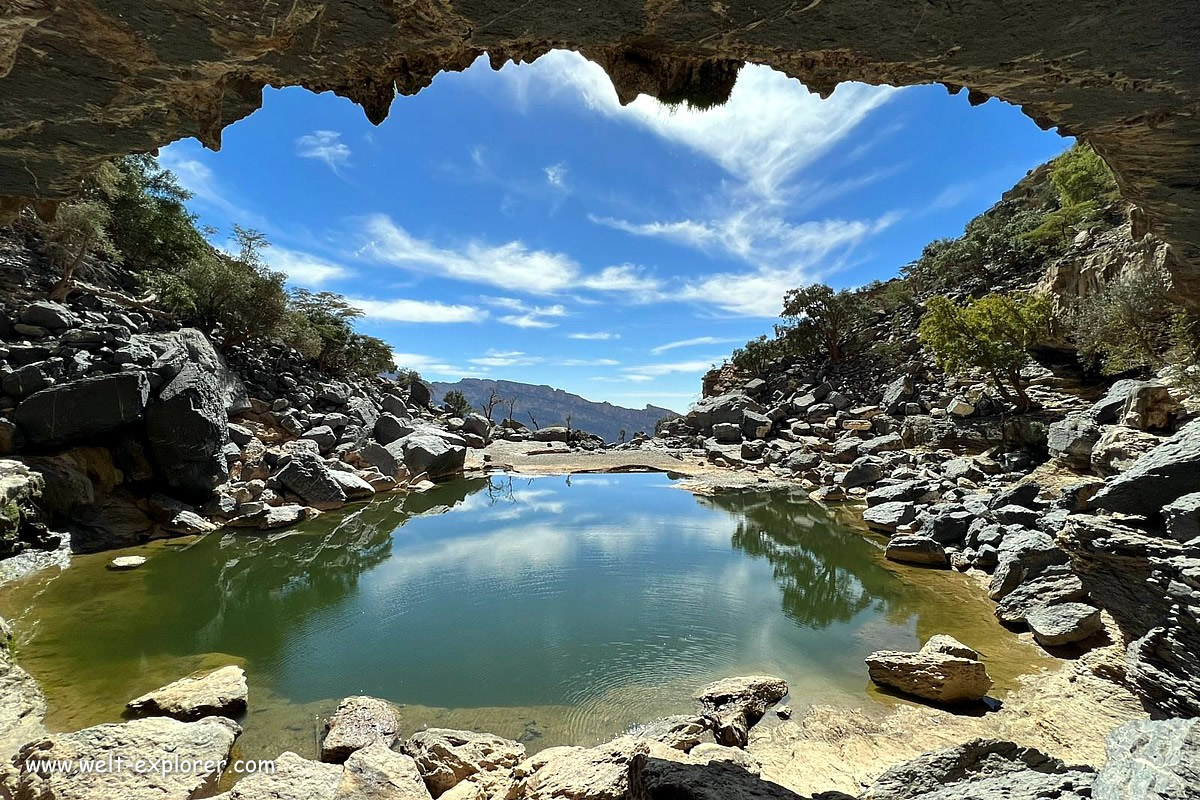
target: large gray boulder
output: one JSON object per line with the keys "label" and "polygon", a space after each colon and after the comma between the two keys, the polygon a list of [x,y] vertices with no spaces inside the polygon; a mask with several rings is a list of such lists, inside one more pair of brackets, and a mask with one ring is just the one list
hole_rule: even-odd
{"label": "large gray boulder", "polygon": [[[522,800],[639,800],[646,796],[642,789],[643,777],[642,772],[651,746],[645,741],[631,736],[624,736],[590,749],[562,747],[552,748],[546,758],[534,757],[536,768],[524,779],[519,791]],[[663,794],[657,796],[685,798],[687,794]]]}
{"label": "large gray boulder", "polygon": [[1200,492],[1193,492],[1177,499],[1162,508],[1162,512],[1167,533],[1174,539],[1180,542],[1192,542],[1200,537]]}
{"label": "large gray boulder", "polygon": [[976,657],[963,657],[975,651],[954,641],[955,646],[950,646],[951,637],[941,635],[930,640],[919,652],[877,651],[869,655],[866,659],[870,679],[877,684],[920,698],[943,704],[956,704],[980,701],[991,688],[992,682],[983,663]]}
{"label": "large gray boulder", "polygon": [[894,535],[889,541],[885,550],[885,557],[889,560],[911,564],[941,567],[948,566],[949,562],[945,548],[934,539],[928,536],[912,534]]}
{"label": "large gray boulder", "polygon": [[706,434],[711,432],[713,425],[720,423],[730,423],[741,427],[744,412],[749,411],[759,414],[765,414],[765,409],[756,401],[743,393],[730,393],[715,397],[705,398],[695,405],[686,415],[685,420],[689,426]]}
{"label": "large gray boulder", "polygon": [[[393,751],[381,740],[376,740],[367,746],[353,752],[348,758],[334,800],[431,800],[431,796],[421,776],[416,762],[409,756]],[[307,796],[301,800],[317,800]]]}
{"label": "large gray boulder", "polygon": [[1100,429],[1093,421],[1088,413],[1076,412],[1059,421],[1052,424],[1049,429],[1047,446],[1051,456],[1078,470],[1085,470],[1090,467],[1092,450],[1101,433]]}
{"label": "large gray boulder", "polygon": [[891,501],[868,507],[863,513],[863,518],[870,529],[890,534],[894,533],[899,526],[911,523],[916,517],[916,509],[913,503],[902,501]]}
{"label": "large gray boulder", "polygon": [[449,443],[444,437],[417,431],[387,445],[386,449],[398,462],[403,464],[409,476],[414,478],[421,475],[434,479],[460,474],[464,469],[466,450],[463,446]]}
{"label": "large gray boulder", "polygon": [[283,486],[298,496],[309,506],[322,510],[336,509],[345,504],[347,497],[341,486],[319,455],[306,450],[295,450],[286,464],[275,476]]}
{"label": "large gray boulder", "polygon": [[788,694],[788,684],[782,679],[771,676],[746,676],[723,679],[706,686],[695,695],[695,699],[700,703],[702,715],[712,728],[719,744],[735,747],[746,747],[749,728],[759,721],[769,707],[779,702]]}
{"label": "large gray boulder", "polygon": [[145,412],[150,393],[149,378],[142,372],[126,372],[93,377],[56,385],[37,392],[25,399],[12,413],[12,419],[20,428],[28,444],[37,447],[59,446],[111,431],[136,420]]}
{"label": "large gray boulder", "polygon": [[414,380],[409,386],[409,399],[411,403],[419,408],[429,408],[432,403],[432,387],[423,381],[419,380]]}
{"label": "large gray boulder", "polygon": [[146,429],[151,455],[158,471],[166,483],[184,496],[202,498],[207,497],[215,487],[229,477],[228,463],[222,451],[229,442],[226,388],[216,373],[195,362],[187,362],[149,407],[146,416]]}
{"label": "large gray boulder", "polygon": [[915,386],[913,377],[905,375],[895,379],[885,388],[880,405],[887,414],[896,414],[902,411],[907,401],[913,397]]}
{"label": "large gray boulder", "polygon": [[1121,474],[1109,479],[1106,486],[1092,498],[1092,506],[1112,511],[1145,516],[1155,516],[1166,506],[1185,494],[1193,492],[1200,483],[1200,419],[1188,424],[1168,440],[1139,458],[1134,464]]}
{"label": "large gray boulder", "polygon": [[1097,777],[1093,789],[1094,800],[1196,800],[1200,795],[1200,719],[1136,720],[1121,725],[1110,734],[1107,741],[1105,765]]}
{"label": "large gray boulder", "polygon": [[189,676],[169,684],[132,700],[127,705],[128,710],[140,716],[167,716],[186,721],[208,716],[231,716],[246,710],[248,692],[246,679],[242,667],[231,665],[205,673]]}
{"label": "large gray boulder", "polygon": [[[119,798],[123,800],[187,800],[216,776],[210,768],[228,757],[240,727],[225,717],[208,717],[195,722],[183,722],[165,717],[150,717],[119,724],[104,724],[71,733],[59,734],[25,744],[13,760],[19,774],[15,797],[42,800],[87,800],[91,798]],[[82,760],[108,762],[109,757],[122,759],[123,768],[106,771],[59,771],[42,773],[31,770],[33,762],[57,761],[78,764]],[[174,771],[134,769],[137,760],[199,765],[200,769]]]}
{"label": "large gray boulder", "polygon": [[409,419],[398,417],[390,413],[384,413],[377,417],[373,427],[373,435],[378,443],[385,446],[413,432],[416,428]]}
{"label": "large gray boulder", "polygon": [[203,332],[192,328],[185,328],[175,332],[134,337],[134,343],[144,345],[155,352],[157,358],[151,369],[169,379],[178,374],[186,364],[193,364],[207,376],[207,380],[215,389],[220,398],[219,402],[230,416],[250,409],[249,399],[241,379],[229,368]]}
{"label": "large gray boulder", "polygon": [[[870,786],[862,796],[862,800],[1041,800],[1048,797],[1063,800],[1086,800],[1093,796],[1091,790],[1095,776],[1089,767],[1072,767],[1038,750],[1006,741],[975,739],[959,745],[926,753],[910,761],[891,767]],[[1134,800],[1135,795],[1127,795],[1125,800]]]}
{"label": "large gray boulder", "polygon": [[1082,641],[1102,631],[1102,622],[1099,609],[1083,603],[1069,602],[1060,604],[1045,606],[1036,609],[1026,615],[1026,622],[1038,642],[1045,647],[1056,647]]}

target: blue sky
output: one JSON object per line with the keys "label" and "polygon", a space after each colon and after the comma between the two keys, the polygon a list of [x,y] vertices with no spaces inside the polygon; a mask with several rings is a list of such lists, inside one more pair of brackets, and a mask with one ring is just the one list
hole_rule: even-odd
{"label": "blue sky", "polygon": [[390,342],[401,366],[416,368],[431,381],[485,376],[552,385],[592,399],[639,407],[649,402],[682,410],[698,394],[700,375],[738,344],[772,329],[785,289],[819,279],[841,288],[892,276],[932,239],[953,235],[1030,169],[1069,147],[1070,141],[1040,130],[1017,109],[994,100],[975,108],[936,85],[903,89],[844,84],[825,102],[779,72],[755,64],[744,68],[728,104],[706,112],[666,107],[645,96],[622,108],[603,70],[575,54],[556,50],[534,63],[492,71],[484,58],[463,73],[442,74],[418,96],[397,98],[387,122],[374,128],[348,100],[298,89],[266,90],[263,110],[226,129],[219,154],[187,139],[164,149],[160,158],[195,195],[190,207],[225,236],[234,222],[265,231],[273,244],[266,257],[297,286],[344,293],[366,312],[359,328]]}

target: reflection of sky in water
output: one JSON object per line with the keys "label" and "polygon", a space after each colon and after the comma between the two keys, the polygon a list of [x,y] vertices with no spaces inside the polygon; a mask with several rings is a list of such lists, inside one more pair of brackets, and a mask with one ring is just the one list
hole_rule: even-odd
{"label": "reflection of sky in water", "polygon": [[653,716],[687,710],[691,690],[722,675],[771,672],[789,679],[800,702],[864,697],[863,656],[880,647],[913,648],[934,631],[956,633],[968,643],[992,620],[984,603],[964,616],[961,604],[908,577],[921,573],[885,565],[876,542],[831,520],[802,495],[746,493],[701,497],[670,488],[661,474],[464,480],[404,499],[388,498],[343,516],[328,514],[281,537],[238,533],[211,536],[185,548],[157,548],[146,565],[132,574],[104,571],[104,557],[86,560],[19,602],[39,616],[21,625],[37,633],[22,643],[22,658],[41,680],[64,682],[95,697],[132,697],[158,685],[174,660],[213,652],[244,659],[251,683],[300,704],[365,693],[411,704],[455,708],[554,706],[570,710],[558,741],[580,741]]}

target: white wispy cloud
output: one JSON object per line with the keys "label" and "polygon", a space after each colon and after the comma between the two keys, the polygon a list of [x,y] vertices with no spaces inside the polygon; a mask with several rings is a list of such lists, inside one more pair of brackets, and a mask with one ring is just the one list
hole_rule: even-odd
{"label": "white wispy cloud", "polygon": [[656,363],[625,367],[624,371],[628,374],[635,374],[647,376],[661,376],[674,373],[681,373],[704,372],[711,368],[712,364],[719,359],[707,359],[682,362]]}
{"label": "white wispy cloud", "polygon": [[468,359],[469,363],[479,366],[499,368],[518,366],[526,366],[538,363],[543,360],[539,357],[531,356],[521,351],[500,351],[494,350],[488,350],[484,356]]}
{"label": "white wispy cloud", "polygon": [[527,66],[506,65],[500,72],[522,105],[543,97],[564,94],[598,112],[647,128],[665,139],[685,145],[711,159],[763,197],[776,201],[783,199],[783,187],[792,176],[830,150],[874,110],[894,95],[897,89],[849,83],[841,85],[826,101],[807,91],[799,82],[766,66],[748,64],[741,70],[728,103],[703,111],[687,107],[671,107],[645,95],[622,107],[604,69],[574,52],[554,50]]}
{"label": "white wispy cloud", "polygon": [[484,297],[484,302],[516,313],[503,315],[497,318],[500,323],[522,328],[552,328],[558,325],[550,319],[564,317],[568,315],[566,307],[560,303],[547,306],[538,306],[530,305],[516,298],[508,297]]}
{"label": "white wispy cloud", "polygon": [[583,278],[580,287],[600,291],[621,293],[634,302],[652,302],[663,299],[663,282],[657,278],[648,275],[644,269],[636,265],[626,263],[605,267],[597,273]]}
{"label": "white wispy cloud", "polygon": [[398,369],[415,369],[424,376],[463,377],[480,377],[487,374],[487,369],[459,367],[433,356],[421,354],[392,351],[393,360]]}
{"label": "white wispy cloud", "polygon": [[344,278],[352,274],[350,270],[341,265],[308,253],[287,248],[277,245],[272,245],[263,252],[263,257],[271,269],[282,272],[288,276],[290,282],[296,285],[307,287],[317,287],[336,279]]}
{"label": "white wispy cloud", "polygon": [[686,347],[702,345],[710,345],[740,342],[743,340],[736,338],[721,338],[710,336],[702,336],[688,339],[675,341],[654,347],[650,351],[652,354],[657,355],[675,349]]}
{"label": "white wispy cloud", "polygon": [[297,156],[304,158],[310,158],[322,161],[336,173],[340,167],[348,163],[351,155],[351,148],[342,141],[340,133],[327,130],[315,130],[310,133],[297,138],[295,142]]}
{"label": "white wispy cloud", "polygon": [[470,240],[457,249],[441,247],[412,235],[385,215],[376,214],[366,220],[363,230],[368,242],[358,253],[378,261],[418,272],[509,289],[516,288],[534,294],[553,294],[569,288],[576,282],[580,272],[579,265],[566,254],[530,249],[518,240],[498,245]]}
{"label": "white wispy cloud", "polygon": [[611,332],[601,331],[597,332],[579,332],[568,334],[568,338],[579,340],[583,340],[606,341],[620,338],[620,334]]}
{"label": "white wispy cloud", "polygon": [[557,362],[559,366],[568,367],[585,367],[608,366],[614,366],[619,365],[620,361],[608,358],[596,358],[594,359],[567,359]]}
{"label": "white wispy cloud", "polygon": [[565,163],[560,162],[544,168],[547,183],[556,190],[561,191],[567,191],[569,188],[567,182],[568,168]]}
{"label": "white wispy cloud", "polygon": [[386,300],[382,300],[347,297],[348,304],[363,310],[365,317],[399,322],[446,323],[480,322],[490,316],[487,310],[467,305],[451,304],[434,301],[425,301],[399,298]]}

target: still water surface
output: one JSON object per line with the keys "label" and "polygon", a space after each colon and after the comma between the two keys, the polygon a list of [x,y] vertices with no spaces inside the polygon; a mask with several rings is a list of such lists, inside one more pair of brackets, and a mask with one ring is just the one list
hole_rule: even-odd
{"label": "still water surface", "polygon": [[149,556],[148,564],[130,573],[104,569],[113,553],[76,557],[71,568],[56,576],[42,574],[0,590],[0,612],[18,625],[20,662],[45,684],[51,707],[50,726],[64,730],[117,719],[126,700],[195,669],[236,661],[247,669],[252,706],[239,747],[246,757],[272,756],[284,748],[314,754],[322,717],[341,696],[366,693],[402,703],[408,730],[431,725],[485,729],[524,740],[531,749],[562,743],[592,744],[639,721],[688,710],[691,691],[717,676],[765,672],[789,679],[794,707],[813,702],[869,706],[895,702],[869,687],[862,658],[876,648],[914,649],[933,633],[948,632],[982,651],[1001,695],[1017,674],[1035,667],[1037,656],[996,624],[981,593],[959,575],[894,565],[882,559],[881,540],[833,518],[798,492],[742,492],[702,498],[673,488],[663,474],[527,477],[503,475],[445,485],[425,495],[379,501],[344,515],[328,514],[300,529],[276,536],[233,533],[122,551]]}

